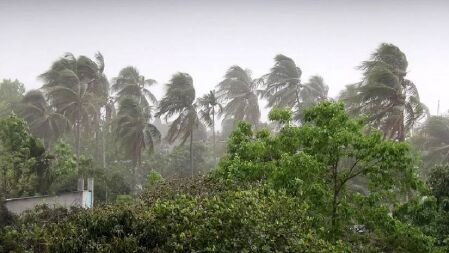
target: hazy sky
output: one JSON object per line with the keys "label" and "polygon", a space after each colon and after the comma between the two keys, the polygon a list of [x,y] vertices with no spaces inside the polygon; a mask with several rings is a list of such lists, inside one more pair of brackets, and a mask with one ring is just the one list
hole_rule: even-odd
{"label": "hazy sky", "polygon": [[36,77],[49,68],[51,63],[66,52],[92,57],[97,50],[105,56],[106,73],[109,78],[115,77],[121,68],[130,65],[136,66],[142,74],[159,82],[156,93],[161,95],[163,86],[176,71],[186,72],[192,75],[198,96],[213,88],[222,78],[228,67],[235,64],[251,69],[255,78],[268,72],[273,63],[273,56],[281,53],[293,58],[303,71],[303,80],[314,74],[320,74],[330,87],[330,95],[335,96],[347,84],[360,80],[360,72],[355,67],[368,58],[380,43],[387,42],[397,45],[407,56],[409,63],[408,78],[414,81],[420,92],[422,101],[430,107],[432,113],[436,113],[437,101],[441,100],[441,111],[449,110],[449,23],[449,1],[378,0],[374,1],[363,0],[257,1],[215,1],[211,0],[197,1],[100,1],[0,0],[0,78],[16,78],[25,83],[27,89],[38,88],[42,84]]}

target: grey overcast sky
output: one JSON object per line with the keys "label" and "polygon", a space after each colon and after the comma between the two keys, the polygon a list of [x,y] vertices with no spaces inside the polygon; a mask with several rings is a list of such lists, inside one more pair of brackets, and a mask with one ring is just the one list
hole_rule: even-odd
{"label": "grey overcast sky", "polygon": [[136,66],[142,74],[159,82],[156,93],[161,95],[164,85],[173,73],[180,71],[191,73],[198,96],[213,88],[222,78],[228,67],[236,64],[251,70],[256,77],[268,72],[273,63],[273,56],[281,53],[293,58],[303,71],[303,80],[314,74],[321,75],[330,87],[330,96],[336,96],[345,85],[360,80],[360,72],[355,67],[368,58],[380,43],[387,42],[397,45],[407,56],[409,63],[408,78],[414,81],[420,92],[422,101],[430,107],[432,113],[436,113],[437,101],[441,100],[441,111],[449,110],[449,1],[419,0],[328,0],[292,1],[282,0],[238,1],[188,0],[144,1],[130,0],[126,1],[86,0],[71,1],[31,0],[0,0],[0,78],[16,78],[25,83],[27,89],[39,88],[41,83],[36,77],[47,70],[53,61],[68,51],[78,55],[92,56],[99,50],[105,57],[108,78],[116,76],[121,68],[130,65]]}

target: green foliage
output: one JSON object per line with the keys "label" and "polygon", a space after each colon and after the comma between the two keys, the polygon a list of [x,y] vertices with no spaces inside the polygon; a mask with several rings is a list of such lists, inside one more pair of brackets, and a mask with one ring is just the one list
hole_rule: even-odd
{"label": "green foliage", "polygon": [[433,168],[429,176],[428,184],[432,195],[414,199],[400,206],[395,210],[394,215],[399,219],[408,223],[422,230],[425,234],[434,238],[435,241],[446,253],[449,249],[449,193],[448,189],[449,181],[449,170],[447,165],[445,166],[437,166]]}
{"label": "green foliage", "polygon": [[[382,243],[387,244],[388,226],[383,226],[381,220],[388,218],[389,206],[399,202],[399,197],[404,193],[417,188],[420,184],[415,169],[415,159],[407,144],[383,139],[381,134],[373,130],[367,131],[364,127],[363,121],[349,117],[341,103],[324,102],[305,112],[303,125],[299,127],[286,125],[277,135],[271,135],[267,130],[260,130],[254,133],[249,125],[242,123],[229,139],[228,156],[221,161],[220,168],[214,175],[228,182],[246,183],[251,182],[262,182],[280,191],[285,191],[294,196],[303,198],[308,204],[315,220],[332,239],[357,238],[358,234],[351,228],[361,225],[365,226],[370,236],[378,236]],[[422,240],[417,239],[421,235],[418,230],[414,235],[424,250],[431,247],[430,239],[424,236]],[[366,189],[367,194],[361,194],[354,190],[356,179],[363,179],[366,183],[361,187]],[[387,219],[396,224],[397,236],[408,236],[399,221]],[[395,248],[399,249],[405,246],[399,239]],[[367,209],[363,214],[356,211]],[[372,244],[373,248],[382,248]]]}
{"label": "green foliage", "polygon": [[155,171],[156,170],[151,170],[149,174],[147,176],[145,187],[147,190],[151,189],[156,186],[155,185],[164,181],[164,179],[159,172]]}
{"label": "green foliage", "polygon": [[1,174],[0,181],[1,189],[5,197],[17,197],[37,193],[46,193],[48,184],[49,165],[51,158],[46,152],[41,142],[30,134],[26,123],[13,114],[8,117],[0,120],[0,168]]}
{"label": "green foliage", "polygon": [[50,188],[51,192],[57,193],[72,190],[76,187],[77,178],[78,174],[76,168],[76,159],[73,153],[71,146],[62,140],[61,139],[55,144],[54,153],[55,158],[51,168],[51,184]]}
{"label": "green foliage", "polygon": [[131,204],[132,204],[133,200],[132,196],[128,195],[117,195],[115,201],[116,204],[120,206],[127,206]]}
{"label": "green foliage", "polygon": [[[0,227],[12,224],[14,220],[14,218],[12,214],[8,211],[5,205],[5,200],[0,190]],[[0,247],[0,251],[1,253],[1,249]]]}
{"label": "green foliage", "polygon": [[449,200],[449,165],[441,165],[439,166],[435,166],[431,171],[428,181],[432,194],[440,201],[447,199]]}
{"label": "green foliage", "polygon": [[3,228],[0,239],[0,245],[11,245],[20,237],[23,243],[16,243],[11,250],[20,251],[39,248],[41,252],[187,252],[196,252],[201,251],[216,252],[346,252],[350,249],[340,241],[334,245],[321,238],[307,215],[307,206],[300,201],[292,198],[284,193],[260,188],[241,191],[225,191],[212,196],[205,195],[197,196],[181,195],[172,200],[159,200],[150,204],[141,203],[137,205],[127,204],[118,206],[104,207],[90,211],[75,212],[67,216],[62,215],[60,221],[49,221],[45,223],[32,223],[18,229],[11,227]]}
{"label": "green foliage", "polygon": [[[190,159],[190,148],[184,145],[176,147],[168,153],[155,153],[149,156],[148,160],[146,162],[148,165],[148,170],[154,169],[160,172],[163,177],[169,179],[182,178],[191,176],[191,172],[189,167]],[[194,175],[203,174],[205,173],[214,167],[214,163],[212,149],[201,142],[195,142],[191,145],[194,151],[192,155],[193,161]]]}
{"label": "green foliage", "polygon": [[24,84],[17,80],[5,79],[3,79],[0,83],[0,117],[6,116],[10,113],[15,109],[15,105],[20,101],[23,96],[24,92],[25,94],[25,89]]}
{"label": "green foliage", "polygon": [[270,111],[268,116],[269,120],[274,121],[276,121],[280,123],[285,124],[289,123],[292,119],[292,114],[290,110],[283,109],[279,108],[275,108]]}

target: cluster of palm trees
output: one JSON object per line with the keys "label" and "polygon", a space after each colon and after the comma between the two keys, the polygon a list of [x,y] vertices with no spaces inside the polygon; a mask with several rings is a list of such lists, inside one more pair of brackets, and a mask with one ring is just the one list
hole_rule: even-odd
{"label": "cluster of palm trees", "polygon": [[[99,52],[93,60],[85,56],[76,57],[71,54],[67,54],[55,62],[48,71],[41,75],[44,84],[41,89],[30,91],[26,94],[18,111],[28,122],[33,133],[43,139],[48,149],[59,138],[71,129],[75,132],[75,145],[78,164],[81,151],[81,142],[84,137],[100,141],[106,133],[111,132],[117,145],[132,161],[134,167],[139,167],[142,162],[142,154],[145,149],[152,151],[156,143],[162,140],[161,133],[152,123],[155,118],[163,118],[171,123],[164,139],[167,143],[190,144],[190,171],[193,175],[192,143],[194,130],[206,126],[211,128],[215,155],[216,123],[219,117],[232,122],[247,121],[256,127],[260,124],[261,110],[259,104],[259,98],[266,99],[268,108],[282,107],[293,110],[295,120],[301,124],[304,109],[328,98],[328,87],[320,76],[312,76],[304,83],[302,79],[302,72],[293,59],[283,55],[277,55],[274,59],[274,65],[267,74],[257,78],[253,78],[250,71],[239,66],[231,66],[226,72],[223,79],[214,90],[197,99],[192,77],[188,74],[179,72],[173,75],[166,85],[166,93],[159,101],[149,89],[157,81],[143,77],[135,67],[127,67],[121,70],[117,77],[112,79],[112,88],[103,72],[105,67],[103,57]],[[420,102],[418,92],[415,85],[405,78],[408,64],[405,55],[396,46],[389,44],[381,44],[368,61],[363,62],[360,68],[363,72],[363,78],[361,82],[347,86],[338,98],[346,103],[349,111],[355,114],[366,114],[370,123],[384,132],[385,137],[402,141],[417,122],[426,115],[426,107]]]}

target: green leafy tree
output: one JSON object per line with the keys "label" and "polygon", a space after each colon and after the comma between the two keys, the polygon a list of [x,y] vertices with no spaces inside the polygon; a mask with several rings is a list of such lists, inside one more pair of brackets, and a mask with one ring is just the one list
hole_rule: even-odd
{"label": "green leafy tree", "polygon": [[75,190],[77,185],[78,175],[76,157],[70,145],[61,139],[60,139],[55,143],[54,152],[54,160],[51,166],[50,175],[50,192],[55,193],[70,191]]}
{"label": "green leafy tree", "polygon": [[429,190],[424,196],[420,195],[410,201],[399,206],[394,210],[393,215],[402,221],[413,225],[421,229],[425,234],[434,238],[435,242],[442,250],[438,252],[447,252],[449,249],[449,197],[449,167],[446,165],[440,165],[434,167],[430,172],[428,182]]}
{"label": "green leafy tree", "polygon": [[224,106],[222,112],[226,120],[227,119],[233,119],[235,124],[241,121],[247,121],[254,125],[258,125],[261,115],[258,102],[258,88],[260,80],[256,79],[252,79],[251,74],[249,70],[245,70],[238,66],[231,66],[225,75],[225,79],[217,85],[218,88],[217,93],[218,97]]}
{"label": "green leafy tree", "polygon": [[32,90],[27,92],[17,107],[18,115],[25,119],[27,122],[33,135],[42,139],[47,149],[50,149],[57,139],[61,137],[68,128],[68,121],[62,114],[55,112],[53,108],[48,104],[43,93],[39,90]]}
{"label": "green leafy tree", "polygon": [[6,116],[13,111],[16,104],[20,101],[23,96],[24,92],[25,94],[25,89],[24,84],[17,80],[5,79],[3,79],[0,83],[0,116]]}
{"label": "green leafy tree", "polygon": [[[299,127],[288,124],[291,120],[291,114],[280,111],[270,113],[271,119],[279,121],[284,125],[278,135],[272,136],[266,129],[253,133],[249,125],[241,124],[237,131],[232,134],[228,147],[228,153],[216,175],[229,181],[243,183],[265,181],[276,189],[284,190],[301,198],[310,205],[317,223],[326,228],[329,238],[342,239],[354,232],[353,227],[361,224],[371,233],[377,233],[377,240],[384,241],[389,229],[395,230],[402,235],[409,229],[388,217],[389,205],[397,203],[402,193],[416,188],[419,182],[416,176],[414,156],[406,143],[384,140],[381,134],[374,130],[366,134],[365,125],[361,119],[352,119],[345,111],[342,103],[323,102],[305,112],[303,125]],[[351,189],[351,182],[358,177],[365,177],[368,181],[369,192],[365,195]],[[427,239],[421,241],[421,247],[428,247]],[[378,219],[385,219],[381,223]],[[387,227],[395,223],[394,227]]]}
{"label": "green leafy tree", "polygon": [[19,118],[12,113],[10,116],[0,120],[0,151],[1,189],[6,197],[17,197],[37,193],[46,193],[48,185],[48,170],[50,163],[51,157],[46,153],[45,149],[40,141],[31,135],[25,121]]}
{"label": "green leafy tree", "polygon": [[363,78],[361,82],[350,85],[341,93],[340,98],[345,101],[350,112],[354,114],[363,114],[367,115],[371,125],[379,129],[383,132],[385,137],[402,141],[404,140],[408,132],[414,125],[419,120],[426,115],[426,107],[420,102],[419,93],[414,83],[406,78],[408,63],[405,54],[395,45],[383,43],[379,47],[372,55],[368,61],[363,62],[359,68],[363,71]]}
{"label": "green leafy tree", "polygon": [[263,97],[267,98],[268,102],[267,107],[272,107],[291,108],[295,110],[295,119],[299,120],[303,118],[304,109],[318,103],[320,101],[327,99],[328,87],[324,83],[322,78],[318,76],[312,76],[308,83],[302,83],[301,79],[302,73],[301,69],[297,67],[294,61],[290,58],[279,53],[274,59],[276,64],[271,69],[270,73],[263,77],[265,89],[262,93]]}
{"label": "green leafy tree", "polygon": [[216,130],[215,132],[216,115],[220,113],[221,112],[223,108],[221,104],[219,102],[214,90],[213,90],[206,94],[200,98],[198,98],[198,103],[201,109],[200,109],[199,113],[201,120],[203,120],[206,124],[208,126],[212,128],[213,144],[213,149],[214,157],[216,157]]}
{"label": "green leafy tree", "polygon": [[177,115],[176,119],[171,124],[166,136],[166,138],[169,143],[173,143],[179,139],[182,146],[190,137],[190,170],[192,177],[194,172],[193,163],[193,131],[199,127],[199,119],[195,103],[195,91],[192,77],[186,73],[176,73],[171,79],[167,86],[166,94],[159,103],[157,117],[165,116],[166,121],[171,117]]}
{"label": "green leafy tree", "polygon": [[[77,59],[72,53],[68,53],[63,57],[53,63],[49,70],[40,76],[45,82],[43,88],[46,93],[52,107],[56,108],[56,112],[60,113],[69,120],[75,129],[75,142],[77,162],[79,165],[80,159],[81,124],[87,128],[91,120],[96,118],[95,115],[98,111],[98,104],[104,103],[104,99],[98,96],[96,85],[104,84],[104,76],[102,72],[105,64],[102,61],[98,63],[85,56],[79,56]],[[97,59],[103,60],[98,54]]]}

